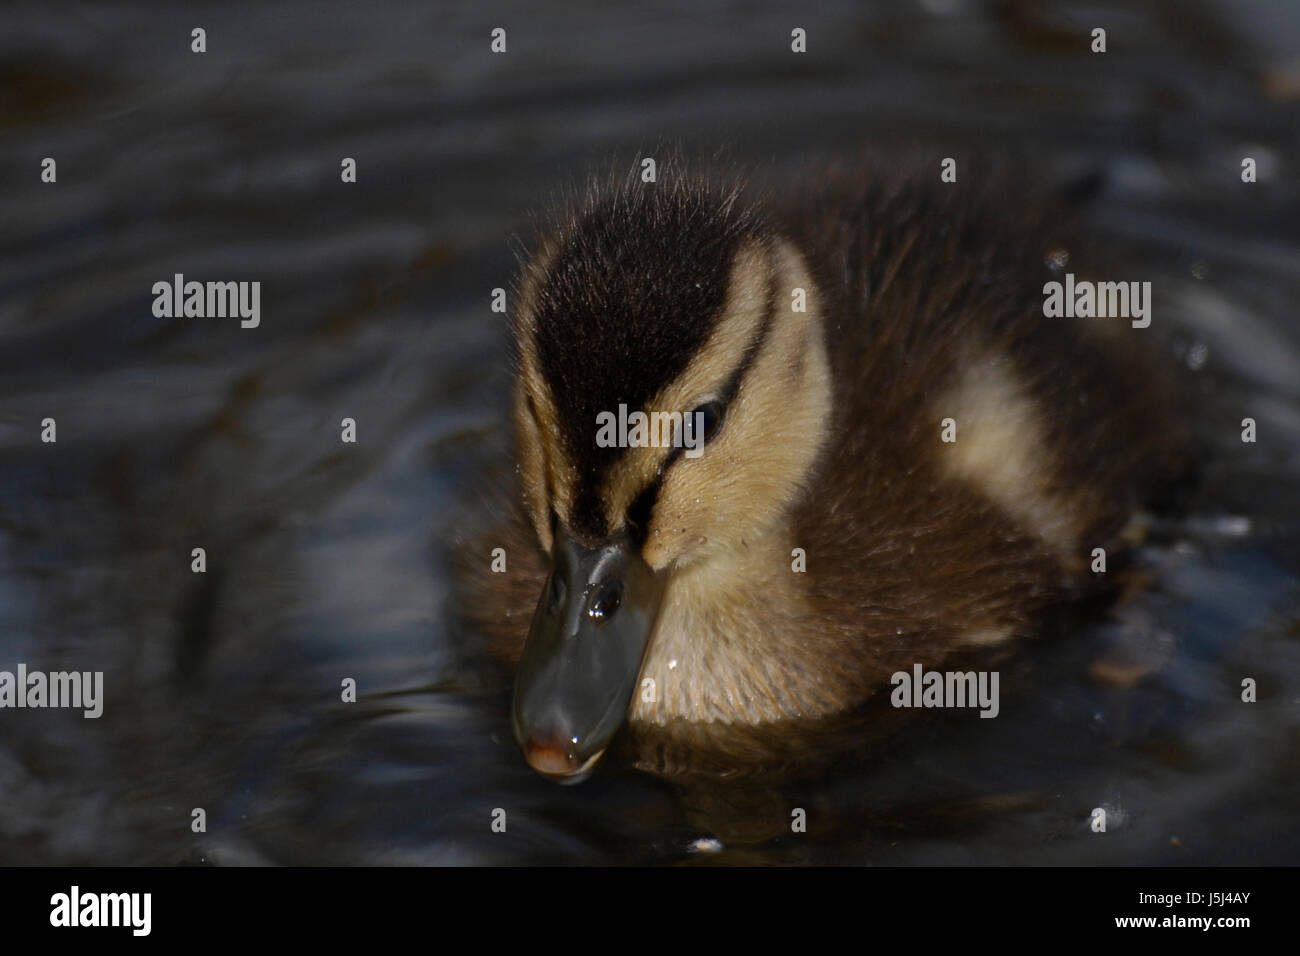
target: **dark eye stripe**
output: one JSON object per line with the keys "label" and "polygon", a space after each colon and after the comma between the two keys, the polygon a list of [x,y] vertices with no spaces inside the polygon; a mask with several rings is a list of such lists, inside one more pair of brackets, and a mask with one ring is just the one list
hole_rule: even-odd
{"label": "dark eye stripe", "polygon": [[633,542],[638,549],[644,546],[648,533],[650,519],[660,491],[666,469],[665,467],[648,486],[641,491],[628,508],[627,519]]}
{"label": "dark eye stripe", "polygon": [[767,295],[767,306],[762,324],[745,350],[741,361],[724,387],[718,399],[723,406],[725,412],[738,390],[740,383],[763,351],[773,326],[777,308],[777,279],[774,271],[769,277]]}
{"label": "dark eye stripe", "polygon": [[[740,361],[724,385],[716,400],[722,407],[724,417],[743,379],[764,348],[774,322],[776,306],[776,275],[769,276],[767,295],[767,308],[762,323],[747,346]],[[643,546],[648,533],[650,520],[666,475],[685,448],[680,445],[674,445],[664,459],[654,480],[641,491],[628,508],[626,517],[631,529],[634,542],[638,548]]]}

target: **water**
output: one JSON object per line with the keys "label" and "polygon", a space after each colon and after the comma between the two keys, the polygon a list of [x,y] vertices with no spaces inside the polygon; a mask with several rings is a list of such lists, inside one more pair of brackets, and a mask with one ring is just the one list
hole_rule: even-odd
{"label": "water", "polygon": [[[940,0],[884,11],[835,2],[810,15],[781,4],[672,3],[633,12],[588,1],[543,14],[529,5],[391,7],[279,1],[236,12],[221,4],[11,4],[0,24],[0,668],[104,670],[108,701],[98,722],[63,711],[0,712],[0,863],[531,863],[536,862],[1235,863],[1300,862],[1300,526],[1300,334],[1292,318],[1300,293],[1300,16],[1288,3],[998,4]],[[1159,529],[1141,556],[1154,584],[1106,617],[1033,644],[1003,669],[1003,709],[998,721],[924,720],[814,779],[677,784],[610,764],[583,786],[559,789],[526,768],[509,734],[508,680],[452,620],[442,543],[481,512],[481,486],[506,449],[504,330],[488,298],[516,269],[509,239],[556,190],[663,141],[731,158],[774,183],[809,161],[869,144],[919,146],[970,164],[1005,155],[1108,174],[1093,219],[1155,282],[1170,359],[1190,366],[1199,432],[1216,452],[1191,520]],[[262,281],[262,322],[154,319],[150,287],[174,274]],[[1079,53],[1093,24],[1107,25],[1111,53]],[[356,418],[360,444],[341,452],[338,421]],[[488,30],[507,27],[508,55],[488,54]],[[791,27],[808,29],[810,54],[788,54]],[[1258,678],[1259,703],[1239,703],[1241,677]],[[58,185],[38,181],[41,157],[57,157]],[[1244,155],[1258,158],[1260,183],[1239,183]],[[339,183],[341,157],[357,157],[359,182]],[[207,548],[209,573],[190,573],[190,548]],[[1086,828],[1096,806],[1111,817],[1105,838]],[[791,808],[808,811],[808,834],[789,833]],[[1239,421],[1255,417],[1261,440],[1242,445]],[[38,441],[42,418],[58,420],[58,444]],[[207,54],[188,51],[193,26],[207,29]],[[345,677],[362,689],[359,704],[339,702]],[[508,811],[507,834],[490,832],[493,808]],[[206,810],[207,832],[191,832],[193,809]]]}

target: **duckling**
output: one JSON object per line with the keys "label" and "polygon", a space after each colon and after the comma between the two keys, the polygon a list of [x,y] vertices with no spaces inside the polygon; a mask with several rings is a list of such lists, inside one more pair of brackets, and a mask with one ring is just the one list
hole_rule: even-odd
{"label": "duckling", "polygon": [[[1093,550],[1122,551],[1135,514],[1185,472],[1190,452],[1176,389],[1142,354],[1148,333],[1120,320],[1046,318],[1042,287],[1055,277],[1043,256],[1057,247],[1081,252],[1054,206],[1020,217],[999,212],[1010,194],[983,195],[925,178],[851,168],[824,172],[781,199],[751,197],[745,187],[672,166],[653,184],[635,178],[596,185],[546,230],[522,269],[513,316],[517,507],[493,537],[509,554],[508,574],[476,574],[463,585],[466,613],[517,667],[511,717],[515,736],[532,768],[565,783],[585,778],[625,724],[645,759],[666,740],[725,754],[732,765],[761,760],[794,729],[824,726],[890,688],[890,675],[1029,634],[1049,610],[1097,589]],[[677,442],[598,442],[598,426],[622,408],[683,415]]]}

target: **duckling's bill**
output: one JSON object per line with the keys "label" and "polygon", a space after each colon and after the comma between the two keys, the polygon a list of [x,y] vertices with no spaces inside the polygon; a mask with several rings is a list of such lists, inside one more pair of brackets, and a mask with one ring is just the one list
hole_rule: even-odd
{"label": "duckling's bill", "polygon": [[565,782],[576,782],[588,774],[625,720],[663,597],[666,573],[652,571],[625,530],[593,547],[586,547],[563,530],[556,531],[551,572],[541,595],[521,659],[514,692],[513,721],[515,735],[530,765],[538,772]]}

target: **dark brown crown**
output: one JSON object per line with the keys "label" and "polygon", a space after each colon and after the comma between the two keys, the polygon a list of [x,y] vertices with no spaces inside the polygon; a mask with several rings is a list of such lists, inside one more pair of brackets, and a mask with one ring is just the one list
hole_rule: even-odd
{"label": "dark brown crown", "polygon": [[762,234],[759,218],[739,200],[739,187],[721,187],[699,178],[691,178],[678,167],[662,168],[659,182],[643,183],[638,173],[617,184],[594,187],[577,211],[566,214],[549,241],[554,252],[536,292],[533,322],[537,365],[549,388],[567,454],[577,470],[572,531],[595,538],[608,532],[596,494],[602,474],[623,450],[596,446],[596,416],[626,403],[629,410],[644,410],[653,396],[679,376],[703,344],[725,302],[732,259],[742,240]]}

